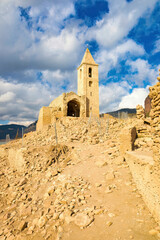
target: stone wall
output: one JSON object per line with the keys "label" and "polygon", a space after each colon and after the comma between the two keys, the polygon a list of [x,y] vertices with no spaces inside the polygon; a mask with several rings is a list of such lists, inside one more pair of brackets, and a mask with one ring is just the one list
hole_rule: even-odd
{"label": "stone wall", "polygon": [[[151,150],[147,152],[146,150],[142,152],[139,151],[135,152],[126,152],[125,158],[129,166],[135,182],[139,191],[142,195],[143,198],[152,214],[158,223],[160,224],[160,167],[160,77],[159,75],[158,81],[154,86],[150,88],[149,98],[151,99],[151,108],[150,115],[151,119],[148,123],[150,124],[150,133],[152,137],[153,143],[152,150],[153,148],[153,154]],[[143,119],[143,110],[141,106],[138,106],[137,111],[138,109],[138,118]],[[145,126],[144,121],[143,122],[142,127]]]}
{"label": "stone wall", "polygon": [[15,148],[11,148],[10,150],[9,148],[8,155],[8,160],[11,167],[19,172],[24,172],[26,165],[25,156],[26,148],[21,148],[19,149]]}
{"label": "stone wall", "polygon": [[36,130],[41,130],[49,125],[54,123],[58,118],[67,117],[68,102],[73,100],[80,104],[80,117],[86,117],[86,96],[79,96],[75,93],[74,92],[70,92],[68,93],[64,93],[52,101],[48,107],[42,107],[40,110],[38,121],[36,126]]}
{"label": "stone wall", "polygon": [[145,113],[145,117],[148,117],[150,113],[151,109],[151,100],[149,96],[147,96],[145,100],[144,106],[145,105],[144,111]]}
{"label": "stone wall", "polygon": [[154,162],[152,157],[147,154],[132,152],[126,152],[125,157],[126,160],[128,164],[134,180],[137,186],[137,187],[141,194],[145,202],[156,221],[160,224],[160,181],[158,173],[154,170]]}
{"label": "stone wall", "polygon": [[155,162],[155,163],[159,169],[160,159],[160,76],[156,79],[158,79],[158,82],[152,87],[150,87],[150,91],[149,96],[150,97],[152,101],[151,102],[151,110],[150,114],[151,120],[152,131],[153,141],[153,154]]}
{"label": "stone wall", "polygon": [[43,107],[40,109],[38,121],[36,126],[36,130],[38,131],[45,127],[45,126],[49,126],[47,125],[51,124],[51,108],[49,107]]}
{"label": "stone wall", "polygon": [[138,119],[144,119],[145,116],[144,109],[141,105],[137,105],[136,108],[136,115]]}
{"label": "stone wall", "polygon": [[124,127],[119,136],[120,148],[120,152],[123,157],[126,151],[130,151],[134,150],[134,143],[137,135],[136,130],[136,128],[134,127],[126,127],[125,129]]}
{"label": "stone wall", "polygon": [[49,105],[49,107],[54,107],[58,108],[59,111],[63,111],[63,103],[65,95],[65,93],[63,93],[63,94],[53,100]]}

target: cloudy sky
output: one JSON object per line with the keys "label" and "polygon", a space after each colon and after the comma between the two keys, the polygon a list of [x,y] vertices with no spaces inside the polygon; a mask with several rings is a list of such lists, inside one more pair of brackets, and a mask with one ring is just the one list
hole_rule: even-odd
{"label": "cloudy sky", "polygon": [[160,66],[160,23],[160,2],[156,0],[46,0],[0,0],[0,124],[15,122],[28,124],[38,118],[39,109],[43,106],[47,106],[53,99],[64,92],[73,91],[77,91],[77,69],[83,57],[87,44],[95,60],[99,65],[100,99],[100,113],[127,107],[134,108],[138,104],[143,104],[144,100],[148,93],[148,86],[155,84]]}

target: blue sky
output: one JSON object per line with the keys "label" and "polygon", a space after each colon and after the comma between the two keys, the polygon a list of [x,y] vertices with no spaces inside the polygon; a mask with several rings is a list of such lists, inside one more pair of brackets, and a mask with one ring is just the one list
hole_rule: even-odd
{"label": "blue sky", "polygon": [[77,93],[77,68],[81,61],[87,46],[87,44],[95,60],[99,65],[100,112],[105,112],[127,107],[134,108],[138,104],[143,104],[145,98],[148,94],[148,88],[156,83],[156,79],[160,65],[160,2],[157,0],[107,0],[45,0],[30,0],[26,1],[14,0],[1,0],[0,3],[0,107],[0,124],[11,123],[19,123],[28,124],[38,118],[39,111],[42,106],[46,106],[56,97],[65,92],[73,91]]}

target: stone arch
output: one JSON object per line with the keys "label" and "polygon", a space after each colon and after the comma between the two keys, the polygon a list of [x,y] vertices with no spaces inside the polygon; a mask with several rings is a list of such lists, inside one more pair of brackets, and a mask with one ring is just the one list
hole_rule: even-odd
{"label": "stone arch", "polygon": [[67,103],[67,116],[78,117],[80,117],[80,103],[75,99],[71,100]]}

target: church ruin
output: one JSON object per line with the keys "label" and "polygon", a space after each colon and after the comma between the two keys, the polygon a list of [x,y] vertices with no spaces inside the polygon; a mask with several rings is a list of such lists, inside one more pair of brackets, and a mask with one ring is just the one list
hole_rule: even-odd
{"label": "church ruin", "polygon": [[43,107],[40,109],[39,116],[36,128],[40,130],[44,127],[54,123],[56,118],[65,117],[87,117],[91,116],[99,117],[99,89],[98,68],[98,64],[96,64],[88,48],[87,48],[81,63],[77,70],[78,72],[78,94],[74,93],[75,92],[64,93],[52,101],[48,107]]}

